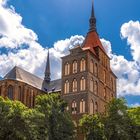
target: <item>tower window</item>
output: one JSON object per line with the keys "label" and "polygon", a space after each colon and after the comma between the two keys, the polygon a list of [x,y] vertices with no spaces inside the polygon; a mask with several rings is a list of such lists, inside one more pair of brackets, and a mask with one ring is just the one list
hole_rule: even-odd
{"label": "tower window", "polygon": [[0,97],[2,94],[2,87],[0,85]]}
{"label": "tower window", "polygon": [[104,69],[103,74],[103,81],[106,82],[106,73]]}
{"label": "tower window", "polygon": [[104,93],[103,91],[104,95],[103,94],[104,98],[105,100],[106,98],[106,89],[104,87]]}
{"label": "tower window", "polygon": [[86,89],[86,81],[84,77],[82,77],[80,81],[80,90],[83,91]]}
{"label": "tower window", "polygon": [[65,65],[64,71],[65,69],[65,75],[69,75],[70,73],[70,64],[67,62]]}
{"label": "tower window", "polygon": [[94,84],[93,78],[91,78],[90,83],[90,91],[93,92]]}
{"label": "tower window", "polygon": [[77,80],[75,78],[73,81],[73,92],[76,92],[77,90]]}
{"label": "tower window", "polygon": [[90,114],[94,114],[94,102],[95,101],[91,100],[90,105]]}
{"label": "tower window", "polygon": [[94,93],[97,94],[98,92],[98,85],[97,81],[95,81],[94,88]]}
{"label": "tower window", "polygon": [[98,113],[98,104],[99,103],[95,102],[95,112]]}
{"label": "tower window", "polygon": [[90,72],[93,73],[94,71],[94,63],[92,59],[90,62]]}
{"label": "tower window", "polygon": [[67,79],[64,85],[64,92],[65,94],[69,93],[69,81]]}
{"label": "tower window", "polygon": [[94,70],[95,77],[96,76],[98,76],[98,68],[97,63],[95,63]]}
{"label": "tower window", "polygon": [[80,113],[85,113],[85,101],[82,99],[80,102]]}
{"label": "tower window", "polygon": [[80,71],[85,71],[86,69],[86,62],[84,58],[82,58],[80,62]]}
{"label": "tower window", "polygon": [[77,62],[76,59],[73,63],[73,73],[77,73]]}
{"label": "tower window", "polygon": [[13,96],[13,87],[14,86],[10,85],[8,87],[8,92],[7,97],[12,100],[14,99]]}
{"label": "tower window", "polygon": [[72,104],[72,114],[76,114],[77,112],[77,105],[76,101],[73,101]]}

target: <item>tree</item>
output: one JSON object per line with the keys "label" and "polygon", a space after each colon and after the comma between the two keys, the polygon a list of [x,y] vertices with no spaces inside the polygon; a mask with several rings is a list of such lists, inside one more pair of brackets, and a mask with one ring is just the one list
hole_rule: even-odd
{"label": "tree", "polygon": [[132,130],[131,131],[133,139],[136,140],[140,139],[140,107],[135,107],[133,108],[129,108],[128,110],[128,114],[132,122]]}
{"label": "tree", "polygon": [[129,118],[127,110],[128,108],[126,104],[126,101],[122,98],[118,99],[113,99],[107,106],[107,114],[103,119],[105,127],[105,133],[107,137],[108,140],[133,140],[131,136],[132,124],[130,117]]}
{"label": "tree", "polygon": [[80,119],[80,123],[79,124],[84,133],[85,133],[86,137],[87,140],[106,140],[104,132],[104,126],[100,119],[100,118],[97,114],[95,115],[85,115],[81,118],[83,119]]}
{"label": "tree", "polygon": [[[68,112],[65,111],[65,109],[67,105],[60,97],[60,95],[55,93],[56,94],[46,95],[42,95],[38,96],[36,100],[36,104],[35,109],[39,112],[44,114],[44,132],[47,132],[48,139],[51,140],[69,140],[73,139],[74,130],[74,126],[72,122],[72,120]],[[43,134],[45,135],[46,134],[42,132],[42,134]]]}
{"label": "tree", "polygon": [[20,102],[16,101],[12,101],[8,99],[3,99],[1,96],[0,98],[0,139],[7,140],[18,140],[16,139],[23,140],[30,139],[32,140],[32,137],[30,137],[29,128],[29,123],[27,123],[26,118],[26,113],[25,113],[28,109],[27,107]]}

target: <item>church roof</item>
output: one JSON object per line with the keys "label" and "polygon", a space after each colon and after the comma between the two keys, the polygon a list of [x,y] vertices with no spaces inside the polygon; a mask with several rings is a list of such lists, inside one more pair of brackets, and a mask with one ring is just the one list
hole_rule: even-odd
{"label": "church roof", "polygon": [[53,91],[57,91],[61,90],[61,79],[56,80],[52,81],[49,83],[47,83],[42,79],[30,73],[19,67],[15,66],[12,70],[8,72],[4,78],[5,79],[10,79],[24,82],[32,86],[41,90],[49,92]]}

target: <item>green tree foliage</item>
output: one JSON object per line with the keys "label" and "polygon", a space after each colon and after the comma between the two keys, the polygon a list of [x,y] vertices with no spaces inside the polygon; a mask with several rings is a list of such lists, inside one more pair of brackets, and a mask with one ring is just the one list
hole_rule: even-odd
{"label": "green tree foliage", "polygon": [[66,103],[62,100],[58,94],[52,94],[50,95],[46,95],[38,96],[36,100],[36,104],[35,108],[31,109],[22,104],[21,102],[17,101],[12,101],[8,99],[4,99],[0,96],[0,140],[72,140],[73,138],[73,124],[71,119],[68,113],[66,112],[65,111]]}
{"label": "green tree foliage", "polygon": [[140,139],[140,107],[137,107],[133,108],[129,108],[128,110],[128,114],[132,122],[132,135],[134,140],[136,140]]}
{"label": "green tree foliage", "polygon": [[67,105],[64,101],[65,100],[60,99],[60,96],[57,94],[50,94],[52,95],[42,96],[38,96],[36,101],[36,105],[35,109],[44,114],[45,115],[44,120],[44,128],[47,128],[48,139],[51,140],[69,140],[73,139],[73,135],[74,131],[73,132],[74,126],[72,120],[68,112],[65,111],[65,109]]}
{"label": "green tree foliage", "polygon": [[104,132],[104,125],[101,121],[99,116],[97,115],[84,115],[82,119],[81,119],[79,124],[86,136],[86,139],[89,140],[106,140]]}
{"label": "green tree foliage", "polygon": [[89,115],[83,116],[83,117],[80,121],[80,125],[84,131],[86,135],[86,139],[88,140],[92,140],[92,139],[96,140],[100,139],[101,140],[106,138],[108,140],[140,140],[140,107],[134,108],[128,108],[128,107],[125,100],[122,98],[118,98],[120,99],[114,99],[109,103],[108,104],[106,108],[106,114],[94,115]]}

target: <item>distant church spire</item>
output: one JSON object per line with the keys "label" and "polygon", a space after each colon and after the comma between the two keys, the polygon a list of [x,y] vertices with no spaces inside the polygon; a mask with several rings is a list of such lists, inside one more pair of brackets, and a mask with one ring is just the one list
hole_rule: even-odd
{"label": "distant church spire", "polygon": [[45,76],[44,80],[49,83],[51,81],[50,74],[51,76],[50,69],[50,62],[49,55],[49,51],[48,49],[47,62],[46,63]]}
{"label": "distant church spire", "polygon": [[94,12],[94,4],[93,0],[92,1],[92,5],[91,16],[89,22],[90,23],[90,27],[89,31],[96,31],[96,20]]}

